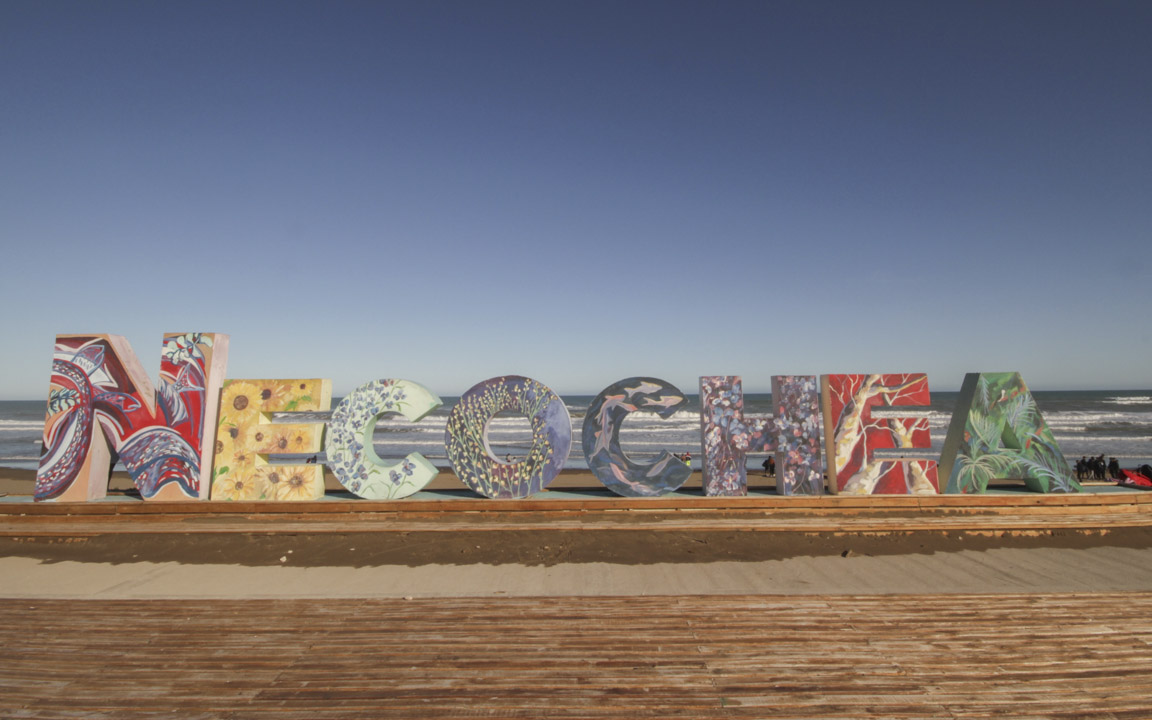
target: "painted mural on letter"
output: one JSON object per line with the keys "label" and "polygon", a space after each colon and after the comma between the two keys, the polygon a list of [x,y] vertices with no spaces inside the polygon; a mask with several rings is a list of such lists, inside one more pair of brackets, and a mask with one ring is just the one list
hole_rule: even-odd
{"label": "painted mural on letter", "polygon": [[777,492],[786,495],[819,495],[824,493],[824,481],[820,442],[820,418],[819,385],[817,376],[788,376],[772,376],[772,390],[775,413],[773,420],[777,435],[776,455],[777,461]]}
{"label": "painted mural on letter", "polygon": [[123,463],[144,499],[166,500],[206,498],[207,478],[204,469],[212,434],[210,429],[217,396],[226,368],[228,335],[209,333],[173,333],[164,335],[159,384],[155,390],[126,339],[117,335],[61,335],[56,338],[41,457],[34,494],[35,500],[88,500],[105,496],[111,467],[116,459]]}
{"label": "painted mural on letter", "polygon": [[412,452],[399,461],[387,462],[378,456],[373,446],[373,433],[378,418],[385,414],[398,414],[415,423],[442,405],[441,399],[421,384],[401,379],[382,379],[363,384],[342,400],[333,413],[328,428],[325,446],[326,462],[343,486],[356,495],[368,499],[395,499],[407,497],[423,489],[439,472],[421,453]]}
{"label": "painted mural on letter", "polygon": [[328,379],[235,379],[226,382],[221,397],[215,448],[214,476],[211,500],[247,501],[264,500],[291,501],[316,500],[324,496],[323,464],[315,463],[281,465],[268,463],[269,455],[319,453],[325,425],[321,423],[273,423],[272,412],[327,411],[331,404],[331,385]]}
{"label": "painted mural on letter", "polygon": [[931,448],[928,417],[873,417],[873,409],[931,405],[927,374],[911,374],[837,374],[823,376],[823,394],[829,476],[838,492],[848,494],[939,494],[937,462],[932,460],[891,460],[874,458],[874,451],[880,449]]}
{"label": "painted mural on letter", "polygon": [[[569,455],[572,437],[570,416],[561,398],[546,386],[530,378],[519,376],[504,376],[482,381],[468,390],[449,414],[445,432],[445,446],[449,460],[457,476],[471,489],[481,495],[492,498],[524,498],[541,491],[558,475]],[[510,463],[499,461],[491,452],[486,433],[487,423],[501,411],[512,411],[529,418],[534,443],[524,459]]]}
{"label": "painted mural on letter", "polygon": [[700,378],[702,460],[703,466],[702,481],[705,494],[711,496],[742,496],[747,494],[745,459],[748,452],[769,452],[775,450],[774,434],[770,418],[758,418],[746,423],[743,412],[742,382],[739,376],[706,376]]}
{"label": "painted mural on letter", "polygon": [[670,493],[681,487],[691,475],[690,467],[665,450],[654,462],[643,464],[634,462],[620,446],[619,435],[622,423],[629,414],[639,411],[649,411],[667,419],[688,402],[678,388],[660,379],[645,377],[634,377],[617,382],[599,393],[587,409],[582,428],[582,447],[588,466],[607,488],[624,497],[651,497]]}
{"label": "painted mural on letter", "polygon": [[1015,372],[998,373],[970,373],[965,376],[941,455],[940,474],[947,478],[947,493],[983,493],[992,479],[1023,479],[1027,487],[1035,492],[1048,493],[1078,492],[1082,490],[1020,374]]}
{"label": "painted mural on letter", "polygon": [[706,376],[700,378],[701,430],[703,461],[703,483],[706,495],[725,496],[747,495],[746,456],[750,453],[776,452],[777,462],[777,492],[781,494],[817,495],[823,493],[823,471],[820,448],[818,383],[816,376],[774,376],[772,380],[773,398],[776,414],[772,417],[746,420],[744,416],[741,378],[737,376]]}

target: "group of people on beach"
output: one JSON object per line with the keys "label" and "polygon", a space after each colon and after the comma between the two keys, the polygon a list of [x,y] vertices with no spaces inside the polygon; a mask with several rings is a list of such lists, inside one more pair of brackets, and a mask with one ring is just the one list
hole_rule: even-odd
{"label": "group of people on beach", "polygon": [[1105,464],[1105,455],[1101,455],[1093,457],[1082,456],[1075,464],[1076,475],[1078,480],[1092,480],[1119,479],[1124,477],[1117,459],[1113,457]]}

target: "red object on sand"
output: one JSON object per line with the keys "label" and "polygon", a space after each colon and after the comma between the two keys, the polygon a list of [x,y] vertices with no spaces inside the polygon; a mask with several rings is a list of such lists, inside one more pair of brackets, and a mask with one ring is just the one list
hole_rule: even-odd
{"label": "red object on sand", "polygon": [[1126,476],[1126,479],[1121,481],[1122,484],[1129,485],[1136,485],[1142,487],[1152,488],[1152,480],[1136,472],[1128,470],[1124,470],[1120,471]]}

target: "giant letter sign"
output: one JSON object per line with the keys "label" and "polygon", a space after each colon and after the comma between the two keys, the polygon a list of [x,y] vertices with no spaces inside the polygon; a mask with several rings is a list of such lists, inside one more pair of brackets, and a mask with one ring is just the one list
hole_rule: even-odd
{"label": "giant letter sign", "polygon": [[740,496],[747,494],[745,460],[747,453],[775,451],[777,460],[777,493],[787,495],[818,495],[823,493],[823,472],[820,453],[818,380],[815,376],[772,376],[772,394],[776,413],[772,418],[744,419],[741,380],[739,376],[706,376],[700,378],[702,448],[704,457],[703,484],[706,495]]}
{"label": "giant letter sign", "polygon": [[1045,493],[1079,492],[1082,488],[1073,477],[1069,466],[1019,373],[970,373],[965,376],[941,454],[940,475],[948,478],[947,493],[984,493],[991,479],[1023,479],[1030,490]]}
{"label": "giant letter sign", "polygon": [[357,496],[369,499],[395,499],[407,497],[422,490],[439,472],[422,454],[413,452],[401,461],[386,463],[377,455],[373,446],[373,433],[379,416],[386,414],[400,414],[411,422],[417,422],[442,405],[441,399],[420,384],[406,380],[382,379],[363,384],[343,399],[333,414],[329,425],[325,447],[326,461],[342,485]]}
{"label": "giant letter sign", "polygon": [[[456,474],[466,485],[479,494],[492,498],[524,498],[541,491],[559,474],[571,450],[571,420],[562,399],[547,387],[535,380],[519,376],[504,376],[483,381],[466,392],[449,414],[445,432],[445,445],[448,457]],[[533,443],[526,459],[510,463],[501,462],[492,453],[487,436],[487,423],[500,412],[512,409],[531,421]]]}
{"label": "giant letter sign", "polygon": [[203,430],[214,419],[216,399],[226,369],[228,336],[214,333],[165,334],[159,387],[155,390],[126,339],[118,335],[59,335],[56,339],[42,454],[35,487],[34,500],[91,500],[106,496],[110,471],[116,457],[124,464],[144,499],[156,500],[202,499],[207,496],[211,433]]}
{"label": "giant letter sign", "polygon": [[834,492],[850,494],[938,494],[937,462],[930,458],[931,441],[926,407],[917,412],[916,406],[929,406],[930,398],[927,376],[923,374],[840,374],[822,376],[822,396],[830,485]]}
{"label": "giant letter sign", "polygon": [[588,466],[607,488],[620,495],[628,497],[651,497],[673,492],[684,484],[691,475],[690,467],[665,450],[655,462],[644,465],[633,462],[620,446],[619,433],[624,419],[633,412],[646,410],[656,412],[661,418],[669,418],[688,401],[676,387],[662,380],[645,377],[635,377],[617,382],[599,393],[588,408],[582,427],[582,447]]}
{"label": "giant letter sign", "polygon": [[323,464],[276,465],[268,463],[269,455],[318,453],[321,448],[324,425],[320,423],[289,424],[272,422],[272,412],[328,411],[331,404],[331,385],[329,379],[293,379],[289,380],[228,380],[223,389],[218,423],[212,500],[276,500],[287,501],[318,500],[324,496]]}

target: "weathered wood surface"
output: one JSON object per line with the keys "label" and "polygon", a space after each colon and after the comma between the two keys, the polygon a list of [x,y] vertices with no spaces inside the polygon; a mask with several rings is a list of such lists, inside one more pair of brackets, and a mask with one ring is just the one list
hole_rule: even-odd
{"label": "weathered wood surface", "polygon": [[97,502],[59,503],[0,502],[0,515],[42,514],[79,515],[192,513],[197,514],[292,514],[301,512],[337,514],[392,512],[497,512],[505,514],[519,512],[613,510],[753,510],[800,511],[857,509],[866,510],[911,510],[984,509],[1034,507],[1125,507],[1152,508],[1152,492],[1126,491],[1091,492],[1067,494],[1040,494],[1021,491],[1001,494],[912,496],[902,495],[866,495],[782,496],[764,493],[738,497],[706,497],[696,493],[679,493],[657,498],[622,498],[602,490],[587,489],[542,493],[527,499],[491,500],[462,491],[433,493],[400,500],[364,500],[345,495],[330,495],[322,501],[292,502],[146,502],[126,497],[109,499]]}
{"label": "weathered wood surface", "polygon": [[1152,596],[1145,594],[781,597],[777,596],[377,600],[167,601],[0,601],[0,715],[6,718],[374,718],[549,717],[574,718],[1152,718]]}
{"label": "weathered wood surface", "polygon": [[386,501],[339,500],[299,503],[150,503],[125,499],[94,503],[0,503],[0,537],[85,536],[114,533],[250,533],[449,532],[464,530],[599,530],[644,527],[665,530],[743,530],[763,532],[880,532],[925,531],[1017,532],[1152,527],[1152,493],[1103,493],[1067,495],[942,496],[925,498],[899,496],[792,498],[776,497],[718,498],[684,497],[645,500],[564,498],[552,500],[495,501],[472,499]]}

